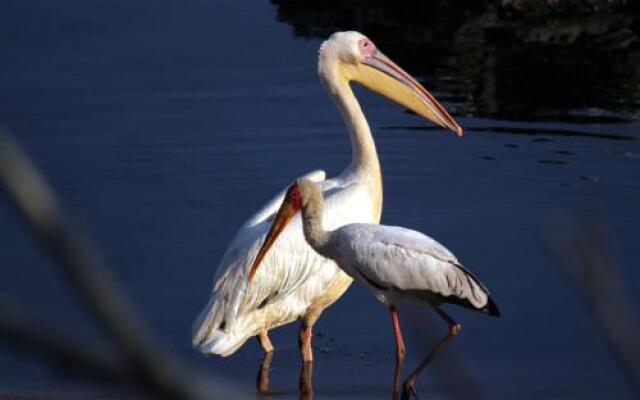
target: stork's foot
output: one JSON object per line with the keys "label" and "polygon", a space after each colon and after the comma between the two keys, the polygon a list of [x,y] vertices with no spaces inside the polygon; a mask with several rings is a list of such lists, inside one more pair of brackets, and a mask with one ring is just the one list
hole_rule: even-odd
{"label": "stork's foot", "polygon": [[398,358],[395,366],[393,384],[392,400],[398,400],[398,396],[400,391],[401,382],[402,366],[402,359]]}
{"label": "stork's foot", "polygon": [[403,386],[402,395],[401,399],[404,400],[410,400],[413,398],[418,399],[418,396],[417,391],[415,386],[416,382],[416,377],[418,376],[411,375],[405,382]]}

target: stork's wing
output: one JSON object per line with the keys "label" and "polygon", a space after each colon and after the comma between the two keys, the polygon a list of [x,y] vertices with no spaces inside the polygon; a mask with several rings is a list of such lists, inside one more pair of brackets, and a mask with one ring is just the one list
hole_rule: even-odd
{"label": "stork's wing", "polygon": [[355,279],[359,278],[369,285],[379,290],[394,290],[415,293],[425,291],[432,294],[441,301],[456,303],[489,312],[493,305],[489,297],[489,291],[472,273],[462,266],[453,254],[445,247],[433,239],[416,231],[400,227],[385,226],[365,224],[353,224],[339,229],[332,240],[338,242],[338,265],[350,263]]}

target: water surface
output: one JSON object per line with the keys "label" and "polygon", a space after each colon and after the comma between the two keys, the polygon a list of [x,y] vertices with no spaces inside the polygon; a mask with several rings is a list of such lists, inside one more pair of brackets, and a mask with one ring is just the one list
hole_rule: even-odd
{"label": "water surface", "polygon": [[[374,130],[384,175],[385,193],[383,223],[420,229],[444,243],[490,287],[504,315],[499,321],[450,307],[465,329],[450,345],[489,398],[631,398],[630,389],[592,323],[588,309],[559,270],[540,236],[550,216],[584,208],[596,210],[609,220],[624,261],[627,288],[638,301],[637,239],[640,235],[640,149],[637,21],[631,15],[600,15],[599,30],[587,24],[550,23],[504,20],[482,9],[458,10],[421,8],[411,15],[400,1],[395,11],[380,7],[328,10],[319,6],[280,1],[245,4],[229,1],[154,2],[68,1],[63,4],[32,0],[3,2],[0,11],[0,118],[48,175],[64,203],[103,248],[121,281],[169,348],[198,367],[250,388],[262,355],[253,340],[230,358],[203,358],[190,349],[190,324],[205,302],[217,263],[234,233],[248,215],[296,176],[320,167],[335,175],[349,163],[350,149],[345,127],[316,77],[317,48],[331,30],[355,28],[367,33],[385,53],[423,81],[468,130],[462,139],[427,124],[402,109],[363,90],[356,90]],[[389,398],[394,352],[387,311],[361,288],[354,286],[317,324],[314,384],[316,398]],[[10,209],[0,201],[0,295],[15,298],[47,320],[83,335],[101,337]],[[111,390],[63,375],[0,347],[0,392],[92,394]],[[272,332],[277,351],[273,362],[272,385],[281,398],[297,398],[298,356],[294,324]],[[421,310],[405,310],[401,315],[408,339],[408,369],[446,328]],[[455,384],[427,371],[418,384],[422,394],[441,399]],[[563,32],[573,25],[578,39]],[[435,363],[445,363],[446,352]]]}

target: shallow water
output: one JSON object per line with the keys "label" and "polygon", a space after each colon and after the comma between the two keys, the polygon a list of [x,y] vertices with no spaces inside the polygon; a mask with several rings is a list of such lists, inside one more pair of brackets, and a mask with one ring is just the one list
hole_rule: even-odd
{"label": "shallow water", "polygon": [[[172,350],[199,367],[251,388],[261,355],[253,340],[229,359],[203,358],[190,349],[190,324],[206,300],[215,267],[234,232],[249,214],[295,177],[319,167],[335,175],[349,162],[350,151],[344,125],[316,77],[316,52],[326,32],[353,27],[368,33],[386,54],[423,80],[468,131],[462,139],[429,125],[387,101],[362,90],[357,91],[374,131],[384,175],[385,195],[383,222],[418,229],[438,239],[458,255],[492,290],[504,316],[499,321],[453,308],[449,309],[465,328],[446,350],[459,355],[481,389],[489,398],[631,398],[631,390],[593,325],[588,310],[559,269],[540,236],[551,218],[579,209],[596,210],[610,222],[622,258],[627,287],[638,305],[637,239],[640,234],[640,128],[638,112],[640,78],[636,20],[620,15],[627,25],[602,22],[571,41],[542,22],[515,22],[478,10],[452,14],[439,9],[442,22],[426,8],[403,21],[405,2],[398,2],[399,16],[378,8],[329,12],[288,2],[241,4],[230,1],[173,3],[169,2],[69,1],[62,4],[31,0],[0,4],[0,120],[47,173],[64,203],[102,247],[132,298]],[[389,398],[394,354],[387,311],[355,284],[340,302],[326,312],[316,328],[315,398]],[[0,295],[15,298],[47,319],[82,334],[99,336],[11,210],[0,201]],[[101,393],[108,388],[82,383],[0,347],[0,392]],[[296,398],[298,369],[295,325],[272,332],[277,351],[273,362],[272,387],[280,398]],[[445,329],[439,321],[429,322],[420,310],[400,310],[408,339],[408,369]],[[428,369],[419,382],[420,393],[441,399],[454,385]],[[447,361],[446,352],[436,359],[435,371]]]}

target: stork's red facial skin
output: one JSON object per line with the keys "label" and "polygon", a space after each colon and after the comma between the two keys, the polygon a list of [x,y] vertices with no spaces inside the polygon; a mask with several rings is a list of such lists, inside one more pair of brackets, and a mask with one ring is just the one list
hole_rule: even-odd
{"label": "stork's red facial skin", "polygon": [[288,200],[291,202],[292,207],[296,210],[300,210],[302,207],[302,197],[299,188],[297,184],[293,184],[290,188],[287,195]]}

